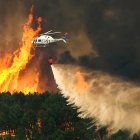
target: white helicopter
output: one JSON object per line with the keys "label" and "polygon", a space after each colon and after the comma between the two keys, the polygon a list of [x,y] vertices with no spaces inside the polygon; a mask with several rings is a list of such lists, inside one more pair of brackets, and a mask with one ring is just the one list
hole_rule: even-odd
{"label": "white helicopter", "polygon": [[33,41],[32,39],[32,44],[35,44],[35,47],[45,47],[49,44],[56,42],[63,41],[65,44],[67,42],[68,38],[68,33],[66,32],[62,38],[57,38],[57,39],[52,37],[52,36],[49,35],[55,34],[59,34],[62,32],[52,32],[52,30],[48,31],[48,32],[38,35],[38,37],[36,37]]}

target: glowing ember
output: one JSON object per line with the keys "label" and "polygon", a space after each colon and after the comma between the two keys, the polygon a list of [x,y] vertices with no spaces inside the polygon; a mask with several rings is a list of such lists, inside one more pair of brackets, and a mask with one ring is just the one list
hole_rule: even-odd
{"label": "glowing ember", "polygon": [[25,69],[27,64],[31,59],[34,56],[30,54],[33,46],[32,46],[31,42],[34,37],[35,36],[41,31],[41,27],[40,23],[42,20],[42,18],[40,16],[38,19],[38,26],[36,30],[34,30],[31,26],[33,19],[32,8],[31,11],[29,15],[28,21],[24,24],[23,29],[24,30],[21,44],[20,48],[14,52],[13,60],[11,60],[11,57],[7,55],[2,58],[1,58],[0,62],[3,62],[1,63],[0,64],[0,92],[10,91],[12,93],[16,91],[21,91],[25,93],[26,94],[30,92],[31,93],[37,92],[38,90],[39,77],[39,73],[32,71],[32,73],[30,73],[30,79],[28,78],[23,77],[24,81],[19,78],[19,73]]}

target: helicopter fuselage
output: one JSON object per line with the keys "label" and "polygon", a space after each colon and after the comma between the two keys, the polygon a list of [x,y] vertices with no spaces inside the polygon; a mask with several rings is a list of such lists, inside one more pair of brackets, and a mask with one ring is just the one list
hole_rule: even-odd
{"label": "helicopter fuselage", "polygon": [[[40,45],[49,45],[48,44],[60,41],[63,41],[65,44],[66,42],[63,38],[55,39],[51,36],[49,35],[42,35],[38,37],[31,42],[36,45],[37,48],[39,44]],[[44,46],[44,47],[45,47],[46,46]]]}

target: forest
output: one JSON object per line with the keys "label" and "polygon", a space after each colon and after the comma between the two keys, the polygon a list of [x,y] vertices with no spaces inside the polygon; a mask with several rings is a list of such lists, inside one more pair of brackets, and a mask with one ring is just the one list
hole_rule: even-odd
{"label": "forest", "polygon": [[106,126],[100,128],[96,123],[96,119],[87,118],[85,119],[78,117],[77,108],[72,105],[68,105],[67,99],[66,99],[59,93],[51,93],[47,92],[43,94],[39,94],[37,93],[25,95],[22,93],[17,93],[11,94],[8,92],[0,94],[0,140],[140,140],[140,135],[136,134],[130,136],[128,131],[124,130],[120,130],[116,133],[112,135],[108,133]]}

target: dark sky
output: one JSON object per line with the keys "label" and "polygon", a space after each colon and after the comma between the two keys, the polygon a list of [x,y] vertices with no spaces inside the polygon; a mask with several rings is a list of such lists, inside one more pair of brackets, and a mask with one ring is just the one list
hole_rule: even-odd
{"label": "dark sky", "polygon": [[[0,14],[1,20],[0,31],[1,33],[0,38],[2,42],[0,43],[3,48],[7,48],[7,46],[3,45],[3,41],[9,37],[12,41],[14,37],[18,40],[21,36],[21,31],[13,30],[16,28],[20,28],[21,24],[24,22],[27,17],[30,8],[33,3],[34,7],[34,14],[35,18],[40,16],[44,19],[42,24],[43,30],[42,32],[52,29],[56,31],[69,32],[69,40],[67,49],[62,43],[57,45],[53,52],[58,58],[60,63],[77,63],[78,65],[82,65],[91,69],[96,70],[104,71],[114,75],[122,76],[128,80],[139,81],[140,77],[140,11],[140,7],[139,9],[140,1],[138,0],[97,0],[29,0],[0,0]],[[12,24],[12,28],[8,23]]]}

